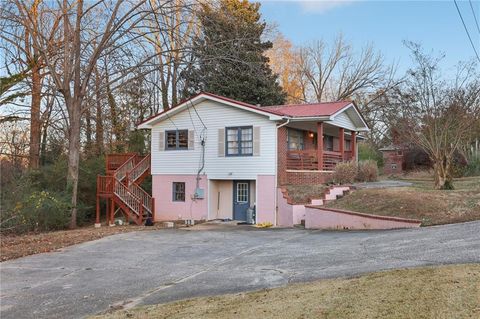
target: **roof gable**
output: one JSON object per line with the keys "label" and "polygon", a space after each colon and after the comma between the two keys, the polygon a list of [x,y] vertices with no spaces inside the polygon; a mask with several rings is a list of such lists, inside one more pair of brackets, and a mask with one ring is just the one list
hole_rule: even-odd
{"label": "roof gable", "polygon": [[143,129],[149,129],[154,125],[174,115],[198,104],[206,100],[214,101],[226,105],[258,114],[267,117],[271,120],[279,120],[286,119],[294,121],[302,121],[311,120],[335,122],[335,118],[347,116],[352,124],[350,129],[354,129],[360,131],[369,131],[367,123],[354,103],[349,101],[344,101],[320,103],[267,106],[261,107],[210,93],[204,92],[192,97],[169,109],[161,112],[153,116],[138,124],[138,128]]}
{"label": "roof gable", "polygon": [[138,128],[142,129],[149,128],[158,123],[174,115],[200,103],[206,100],[210,100],[241,109],[256,113],[268,117],[273,120],[278,120],[282,119],[282,114],[273,110],[269,110],[246,103],[209,93],[203,92],[191,98],[190,98],[171,108],[148,118],[142,122],[138,124]]}

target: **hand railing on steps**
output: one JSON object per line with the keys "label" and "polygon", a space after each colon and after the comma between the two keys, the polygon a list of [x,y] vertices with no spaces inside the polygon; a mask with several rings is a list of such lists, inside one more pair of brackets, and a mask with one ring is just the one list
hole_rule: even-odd
{"label": "hand railing on steps", "polygon": [[127,177],[128,172],[129,172],[134,168],[135,164],[134,162],[137,155],[132,155],[129,159],[122,164],[115,172],[114,174],[115,178],[119,180],[119,181],[123,181],[123,179]]}
{"label": "hand railing on steps", "polygon": [[142,204],[145,211],[151,216],[153,211],[153,198],[141,187],[138,184],[134,183],[129,186],[129,188],[130,192],[139,199],[139,200]]}
{"label": "hand railing on steps", "polygon": [[150,154],[146,156],[141,160],[128,172],[127,173],[126,177],[128,181],[129,185],[135,183],[144,173],[150,169]]}

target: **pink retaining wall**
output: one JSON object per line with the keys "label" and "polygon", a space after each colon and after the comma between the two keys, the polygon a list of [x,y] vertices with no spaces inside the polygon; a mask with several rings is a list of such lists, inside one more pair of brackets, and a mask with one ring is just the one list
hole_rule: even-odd
{"label": "pink retaining wall", "polygon": [[284,198],[281,188],[277,188],[277,198],[278,214],[278,218],[277,222],[278,226],[287,227],[292,227],[295,225],[301,224],[301,220],[305,219],[305,206],[296,204],[289,204],[286,198]]}
{"label": "pink retaining wall", "polygon": [[287,227],[293,227],[293,205],[288,204],[287,200],[283,195],[281,188],[277,188],[277,198],[278,214],[278,218],[277,222],[278,226]]}
{"label": "pink retaining wall", "polygon": [[306,212],[305,221],[305,228],[318,229],[385,229],[410,228],[419,227],[422,221],[415,220],[392,217],[374,215],[345,211],[307,206],[305,208]]}
{"label": "pink retaining wall", "polygon": [[256,183],[257,194],[256,203],[256,223],[270,222],[275,225],[275,213],[276,207],[275,203],[276,197],[276,192],[275,175],[258,175]]}
{"label": "pink retaining wall", "polygon": [[[200,187],[204,189],[204,199],[191,200],[191,198],[195,191],[196,185],[196,175],[152,175],[152,192],[155,199],[155,221],[169,220],[188,219],[200,220],[207,219],[208,213],[208,185],[206,176],[201,176]],[[173,182],[185,182],[186,193],[185,196],[185,202],[173,202]]]}

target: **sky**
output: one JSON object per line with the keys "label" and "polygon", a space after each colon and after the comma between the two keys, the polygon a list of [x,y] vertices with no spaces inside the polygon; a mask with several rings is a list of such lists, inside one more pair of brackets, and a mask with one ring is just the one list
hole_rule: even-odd
{"label": "sky", "polygon": [[[311,0],[307,1],[291,0],[278,1],[274,0],[261,0],[261,12],[266,22],[275,24],[280,32],[294,44],[301,45],[310,43],[317,39],[324,39],[331,42],[340,31],[344,37],[357,50],[370,43],[384,54],[387,61],[398,63],[398,72],[403,73],[411,66],[411,59],[409,51],[403,44],[404,40],[421,43],[425,50],[440,54],[446,54],[441,66],[447,73],[454,72],[454,67],[458,62],[473,59],[475,55],[453,0],[445,1],[392,1],[388,0],[380,1],[331,1]],[[477,28],[469,1],[456,0],[478,53],[480,56],[480,32]],[[480,0],[471,0],[478,23],[480,23]]]}

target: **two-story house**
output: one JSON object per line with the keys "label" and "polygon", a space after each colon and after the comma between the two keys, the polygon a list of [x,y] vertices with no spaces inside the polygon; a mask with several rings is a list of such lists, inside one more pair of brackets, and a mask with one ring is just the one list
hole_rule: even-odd
{"label": "two-story house", "polygon": [[269,222],[278,225],[277,199],[279,186],[290,184],[318,184],[326,181],[338,162],[357,159],[357,132],[368,131],[368,126],[353,102],[347,101],[324,103],[259,107],[208,93],[202,93],[142,122],[138,128],[151,130],[151,159],[152,191],[155,221],[185,219],[204,220],[223,219],[246,220],[247,208],[255,206],[256,223]]}

